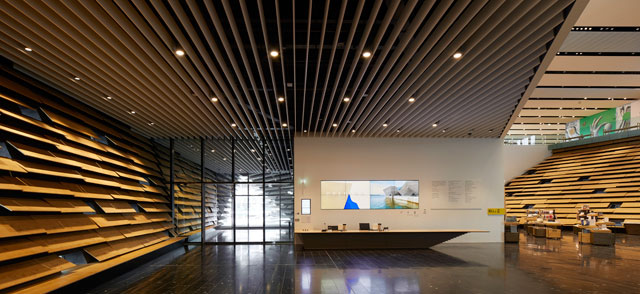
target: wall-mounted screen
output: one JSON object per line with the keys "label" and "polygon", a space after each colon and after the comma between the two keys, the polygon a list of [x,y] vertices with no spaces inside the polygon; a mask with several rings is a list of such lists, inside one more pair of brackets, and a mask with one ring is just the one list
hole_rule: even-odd
{"label": "wall-mounted screen", "polygon": [[321,181],[321,209],[419,209],[419,181],[412,181]]}
{"label": "wall-mounted screen", "polygon": [[301,199],[301,214],[304,215],[310,215],[311,213],[311,199]]}

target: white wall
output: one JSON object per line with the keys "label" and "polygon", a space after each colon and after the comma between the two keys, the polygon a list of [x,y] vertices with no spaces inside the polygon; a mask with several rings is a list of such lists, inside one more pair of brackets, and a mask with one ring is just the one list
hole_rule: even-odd
{"label": "white wall", "polygon": [[[326,223],[332,225],[347,224],[349,229],[356,229],[359,222],[381,223],[391,229],[472,229],[489,230],[491,233],[474,233],[455,238],[452,242],[502,242],[503,216],[487,216],[487,208],[501,208],[504,204],[503,183],[504,185],[503,144],[500,139],[415,139],[375,138],[360,139],[296,137],[294,165],[295,175],[295,218],[300,220],[295,222],[297,231],[304,228],[319,229]],[[420,180],[420,210],[320,210],[320,180],[414,180]],[[482,184],[479,195],[481,206],[479,210],[432,210],[431,195],[431,184],[432,180],[479,180]],[[312,214],[307,217],[299,215],[301,198],[312,198]]]}
{"label": "white wall", "polygon": [[504,153],[503,151],[505,165],[504,170],[504,178],[505,182],[521,175],[530,168],[538,164],[551,155],[551,151],[548,149],[548,145],[504,145]]}

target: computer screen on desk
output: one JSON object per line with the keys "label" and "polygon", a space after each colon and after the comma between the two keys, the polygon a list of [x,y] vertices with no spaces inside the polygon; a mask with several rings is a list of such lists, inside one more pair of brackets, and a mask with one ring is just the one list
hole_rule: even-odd
{"label": "computer screen on desk", "polygon": [[370,224],[368,223],[359,223],[359,229],[362,230],[370,230]]}

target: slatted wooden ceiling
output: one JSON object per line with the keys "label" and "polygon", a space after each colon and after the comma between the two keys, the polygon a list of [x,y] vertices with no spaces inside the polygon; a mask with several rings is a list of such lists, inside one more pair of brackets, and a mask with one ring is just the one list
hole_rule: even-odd
{"label": "slatted wooden ceiling", "polygon": [[636,15],[640,8],[640,1],[630,0],[591,0],[565,40],[531,95],[508,131],[507,141],[533,135],[546,137],[548,142],[556,142],[564,137],[565,123],[640,99],[640,18]]}

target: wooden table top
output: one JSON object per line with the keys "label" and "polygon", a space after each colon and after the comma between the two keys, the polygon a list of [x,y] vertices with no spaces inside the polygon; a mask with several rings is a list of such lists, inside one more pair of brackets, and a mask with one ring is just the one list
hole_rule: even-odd
{"label": "wooden table top", "polygon": [[296,234],[310,234],[325,233],[329,234],[334,233],[332,234],[351,233],[460,233],[483,232],[490,232],[487,230],[476,230],[472,229],[464,230],[455,230],[457,229],[449,230],[444,229],[442,230],[389,230],[385,231],[369,230],[370,231],[364,230],[358,230],[336,231],[328,231],[324,232],[320,230],[299,231],[295,231]]}

